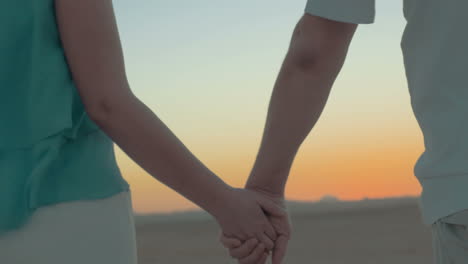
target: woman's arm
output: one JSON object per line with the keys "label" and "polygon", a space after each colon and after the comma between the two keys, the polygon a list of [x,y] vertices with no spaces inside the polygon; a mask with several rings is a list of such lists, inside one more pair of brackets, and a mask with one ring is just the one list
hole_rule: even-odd
{"label": "woman's arm", "polygon": [[152,176],[203,208],[217,219],[224,231],[243,239],[253,236],[258,237],[262,242],[272,244],[265,236],[266,231],[271,238],[275,238],[275,232],[252,195],[246,195],[245,190],[231,188],[200,162],[164,124],[151,110],[131,92],[126,76],[122,50],[111,0],[55,0],[56,14],[60,33],[65,52],[72,75],[87,112],[92,119],[124,152]]}
{"label": "woman's arm", "polygon": [[[111,0],[79,0],[56,0],[56,16],[64,49],[73,78],[83,102],[90,117],[127,154],[144,169],[159,180],[170,186],[189,198],[212,214],[222,201],[230,187],[211,172],[198,160],[189,151],[171,132],[152,111],[133,94],[129,86],[125,71],[122,48],[120,42]],[[206,191],[200,193],[201,188]]]}

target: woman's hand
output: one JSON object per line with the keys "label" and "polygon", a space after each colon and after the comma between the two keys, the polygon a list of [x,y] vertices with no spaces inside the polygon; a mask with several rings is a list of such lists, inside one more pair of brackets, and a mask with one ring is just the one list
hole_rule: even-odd
{"label": "woman's hand", "polygon": [[266,198],[258,195],[254,191],[238,188],[230,188],[223,198],[222,207],[212,214],[217,221],[221,228],[224,236],[232,238],[238,238],[242,243],[252,238],[257,239],[260,243],[259,247],[264,246],[264,250],[268,251],[274,249],[274,242],[277,237],[275,230],[269,221],[266,215],[273,215],[277,217],[287,217],[286,212],[280,207],[273,202]]}
{"label": "woman's hand", "polygon": [[221,234],[220,237],[220,241],[223,245],[229,249],[229,253],[232,258],[237,258],[240,264],[265,264],[269,255],[269,252],[266,252],[264,247],[262,243],[258,243],[257,239],[253,238],[248,240],[243,243],[239,240],[235,238],[229,238]]}

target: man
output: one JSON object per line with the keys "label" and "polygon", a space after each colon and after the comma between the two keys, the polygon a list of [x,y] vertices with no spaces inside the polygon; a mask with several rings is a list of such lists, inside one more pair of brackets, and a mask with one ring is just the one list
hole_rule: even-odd
{"label": "man", "polygon": [[[434,256],[437,264],[468,263],[468,147],[468,52],[468,32],[464,27],[468,0],[404,0],[404,17],[407,22],[401,41],[405,69],[413,110],[424,136],[425,150],[415,164],[414,172],[423,189],[419,203],[424,225],[432,227]],[[273,90],[263,137],[256,161],[245,187],[262,194],[284,207],[284,189],[294,157],[303,141],[317,121],[325,105],[332,86],[343,65],[349,46],[358,24],[373,24],[375,16],[375,0],[308,0],[303,16],[294,29],[291,43]],[[273,253],[273,264],[281,263],[290,237],[289,220],[285,217],[269,217],[278,234]],[[239,259],[239,263],[255,263],[252,250],[253,246],[222,235],[220,240],[230,251],[231,256]]]}

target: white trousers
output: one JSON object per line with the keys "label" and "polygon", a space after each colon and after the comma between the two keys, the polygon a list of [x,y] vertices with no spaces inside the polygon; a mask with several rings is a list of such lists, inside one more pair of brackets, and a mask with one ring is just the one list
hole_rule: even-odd
{"label": "white trousers", "polygon": [[137,257],[135,229],[130,192],[125,191],[107,198],[96,200],[86,200],[67,202],[41,207],[36,210],[26,225],[19,229],[11,231],[0,237],[0,263],[11,264],[137,264]]}

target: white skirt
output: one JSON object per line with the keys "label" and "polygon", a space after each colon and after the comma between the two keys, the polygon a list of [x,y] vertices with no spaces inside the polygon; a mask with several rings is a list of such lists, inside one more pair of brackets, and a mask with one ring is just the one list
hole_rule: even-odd
{"label": "white skirt", "polygon": [[84,200],[60,203],[36,209],[28,223],[19,229],[11,231],[0,237],[0,263],[11,264],[123,264],[137,264],[137,255],[135,229],[131,199],[131,192],[124,191],[110,197],[97,200]]}

